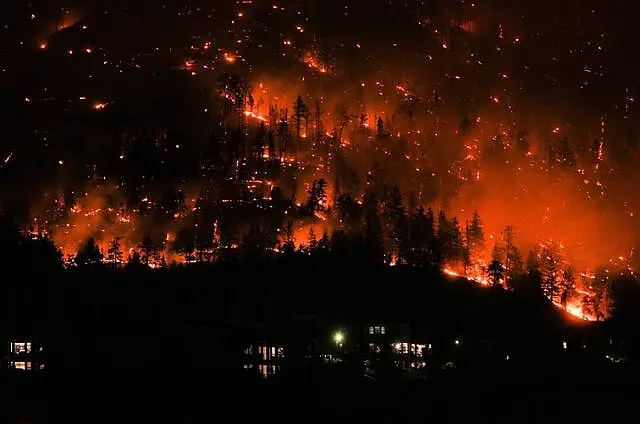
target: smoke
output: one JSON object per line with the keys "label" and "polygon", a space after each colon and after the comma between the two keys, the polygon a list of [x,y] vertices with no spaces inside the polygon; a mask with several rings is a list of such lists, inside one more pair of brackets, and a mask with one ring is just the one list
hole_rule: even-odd
{"label": "smoke", "polygon": [[[303,125],[307,137],[302,142],[308,161],[298,175],[285,174],[273,184],[282,186],[286,195],[303,204],[311,181],[324,177],[330,192],[336,186],[358,198],[364,191],[376,163],[378,178],[388,185],[399,185],[407,206],[443,208],[449,216],[456,216],[463,224],[477,208],[488,233],[496,240],[506,225],[515,226],[517,244],[525,251],[544,241],[563,243],[576,266],[591,269],[629,255],[638,235],[636,217],[637,146],[627,146],[624,164],[615,153],[623,143],[613,130],[620,122],[609,116],[604,137],[601,132],[603,114],[588,95],[564,89],[563,82],[576,83],[571,75],[560,78],[544,66],[547,53],[538,43],[529,43],[521,22],[508,18],[506,7],[482,9],[468,18],[442,9],[431,20],[421,19],[415,28],[424,28],[430,36],[418,37],[414,28],[405,27],[407,38],[385,29],[384,22],[369,25],[378,38],[350,34],[348,39],[303,45],[294,39],[289,47],[274,30],[276,45],[282,47],[282,63],[252,64],[251,71],[242,72],[240,60],[209,74],[199,68],[193,84],[202,84],[219,101],[217,74],[221,70],[241,73],[248,80],[252,99],[251,112],[269,121],[270,108],[288,110],[289,130],[293,131],[293,105],[300,94],[309,112]],[[87,192],[67,216],[56,216],[57,224],[52,236],[65,253],[73,253],[91,236],[102,246],[118,238],[125,249],[137,248],[144,233],[152,233],[169,247],[172,234],[195,224],[194,205],[188,202],[187,212],[168,223],[159,223],[143,212],[130,210],[119,189],[95,189],[95,182],[70,181],[56,186],[75,186],[77,192]],[[188,98],[178,107],[171,101],[173,109],[189,109],[189,116],[202,117],[184,122],[194,140],[210,129],[209,115],[197,115],[202,110],[213,110],[212,102]],[[307,240],[311,224],[318,239],[331,223],[315,223],[295,222],[295,243]],[[317,135],[338,149],[320,160],[308,148]],[[549,151],[561,145],[566,136],[575,161],[559,162]],[[204,177],[191,181],[186,200],[194,199],[213,184]],[[57,18],[55,30],[73,25],[82,17],[74,11]],[[595,138],[604,141],[604,158],[596,160],[591,149]],[[41,217],[52,214],[50,201],[46,206],[34,205],[32,216]],[[140,133],[157,132],[167,119],[162,115]],[[181,151],[199,152],[205,142],[198,140],[191,147],[181,141]],[[321,129],[316,127],[316,111],[320,116]],[[159,195],[149,192],[150,205]],[[105,154],[120,155],[120,145],[115,153],[107,150]],[[365,7],[352,13],[367,13]],[[251,64],[251,54],[242,56]],[[383,125],[378,135],[378,117]],[[106,180],[117,180],[113,172]],[[330,203],[337,193],[329,192]],[[581,82],[585,71],[580,67]]]}

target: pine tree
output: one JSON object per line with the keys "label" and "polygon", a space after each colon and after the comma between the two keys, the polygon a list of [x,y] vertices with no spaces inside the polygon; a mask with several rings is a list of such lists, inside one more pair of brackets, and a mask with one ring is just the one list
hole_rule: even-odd
{"label": "pine tree", "polygon": [[327,204],[326,188],[327,184],[325,179],[321,178],[321,179],[313,181],[311,187],[308,192],[309,197],[308,198],[306,208],[311,215],[317,212],[321,212],[326,210]]}
{"label": "pine tree", "polygon": [[301,140],[301,131],[302,121],[307,113],[307,107],[299,94],[294,105],[294,115],[296,134],[296,157],[299,161],[299,153]]}
{"label": "pine tree", "polygon": [[485,243],[484,233],[480,216],[477,210],[474,210],[470,224],[466,228],[466,236],[467,242],[472,260],[476,260],[482,255],[484,251]]}
{"label": "pine tree", "polygon": [[77,266],[93,266],[97,265],[102,264],[103,259],[103,255],[99,247],[95,241],[91,236],[84,245],[80,248],[75,257],[75,262]]}
{"label": "pine tree", "polygon": [[111,243],[110,247],[108,250],[107,261],[114,267],[118,267],[122,264],[123,260],[123,253],[120,249],[120,244],[118,238],[114,238]]}
{"label": "pine tree", "polygon": [[142,252],[141,257],[141,261],[144,265],[148,266],[153,263],[154,257],[156,256],[157,248],[150,234],[146,234],[143,236],[143,240],[139,247],[140,251]]}
{"label": "pine tree", "polygon": [[314,252],[317,248],[318,246],[318,242],[313,226],[310,226],[307,243],[308,249],[310,252]]}
{"label": "pine tree", "polygon": [[398,187],[394,185],[389,191],[385,200],[383,213],[384,223],[384,237],[388,242],[386,243],[391,251],[397,254],[398,251],[403,238],[406,237],[406,228],[403,224],[407,221],[404,220],[405,214],[404,208],[402,204],[402,197]]}
{"label": "pine tree", "polygon": [[489,277],[494,287],[499,285],[504,276],[505,269],[499,261],[494,259],[489,265],[488,269],[487,269]]}
{"label": "pine tree", "polygon": [[567,304],[569,297],[573,295],[575,291],[576,287],[575,275],[573,270],[571,267],[567,267],[562,273],[560,279],[559,286],[560,296],[562,308],[566,310]]}
{"label": "pine tree", "polygon": [[542,287],[544,295],[551,300],[555,301],[560,292],[558,281],[559,280],[560,272],[561,259],[556,249],[551,246],[544,246],[541,251],[540,258],[540,270],[542,274]]}

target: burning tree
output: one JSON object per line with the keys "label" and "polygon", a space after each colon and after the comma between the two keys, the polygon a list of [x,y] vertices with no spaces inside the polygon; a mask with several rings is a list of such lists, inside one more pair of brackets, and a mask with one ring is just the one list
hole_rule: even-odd
{"label": "burning tree", "polygon": [[499,286],[504,277],[505,273],[505,269],[502,264],[498,261],[494,259],[490,264],[487,270],[492,283],[494,287]]}
{"label": "burning tree", "polygon": [[326,192],[327,183],[322,177],[318,180],[314,180],[308,192],[309,196],[308,198],[306,207],[309,213],[314,214],[318,212],[323,212],[326,208],[327,197]]}
{"label": "burning tree", "polygon": [[471,221],[466,227],[465,232],[467,244],[472,260],[477,260],[483,253],[485,246],[484,232],[478,211],[474,210]]}

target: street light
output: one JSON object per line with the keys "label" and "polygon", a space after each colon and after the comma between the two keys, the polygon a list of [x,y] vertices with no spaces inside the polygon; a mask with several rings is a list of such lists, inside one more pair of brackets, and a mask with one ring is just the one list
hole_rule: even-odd
{"label": "street light", "polygon": [[339,349],[341,348],[344,341],[345,337],[344,333],[342,331],[338,331],[333,335],[333,339]]}

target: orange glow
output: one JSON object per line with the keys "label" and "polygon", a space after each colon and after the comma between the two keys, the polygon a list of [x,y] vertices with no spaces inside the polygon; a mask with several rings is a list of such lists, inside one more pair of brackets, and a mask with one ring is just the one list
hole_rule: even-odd
{"label": "orange glow", "polygon": [[81,17],[77,10],[63,10],[62,15],[58,19],[55,25],[55,30],[51,32],[61,31],[77,24]]}
{"label": "orange glow", "polygon": [[323,74],[330,74],[329,68],[323,63],[319,59],[315,54],[311,52],[306,52],[302,60],[304,64],[306,64],[309,68],[317,71]]}
{"label": "orange glow", "polygon": [[255,112],[249,111],[245,111],[244,114],[246,117],[257,120],[263,122],[267,122],[267,118],[264,117],[264,116],[253,113]]}
{"label": "orange glow", "polygon": [[[608,158],[604,117],[591,124],[598,137],[595,167],[583,158],[561,170],[556,158],[549,158],[547,143],[558,141],[573,129],[560,117],[541,115],[529,120],[514,115],[509,94],[499,85],[484,93],[474,113],[469,112],[467,128],[461,130],[460,117],[449,111],[436,116],[439,82],[411,81],[405,74],[359,76],[352,87],[332,86],[338,78],[311,78],[308,74],[334,75],[334,70],[321,60],[320,53],[314,49],[304,52],[299,69],[278,76],[258,75],[248,85],[255,103],[238,105],[249,135],[261,124],[276,126],[279,121],[272,116],[283,118],[293,135],[292,105],[301,93],[309,115],[304,117],[299,140],[301,154],[286,150],[274,157],[265,146],[259,146],[255,155],[266,160],[280,159],[282,169],[302,169],[297,178],[296,199],[307,199],[305,183],[323,176],[332,188],[337,166],[330,155],[339,155],[357,175],[353,196],[362,200],[367,172],[373,163],[379,163],[385,175],[384,184],[398,185],[408,209],[410,194],[415,199],[414,206],[432,206],[435,211],[442,207],[449,218],[456,216],[462,226],[475,208],[480,212],[488,242],[501,233],[505,225],[513,225],[519,232],[516,242],[523,255],[540,244],[540,240],[563,240],[567,261],[579,271],[593,269],[604,263],[615,263],[628,270],[633,237],[622,237],[636,230],[633,225],[610,214],[611,208],[602,200],[609,192],[605,165]],[[143,219],[139,211],[110,212],[98,194],[72,210],[72,216],[58,227],[52,238],[65,253],[75,253],[80,243],[94,235],[104,251],[113,237],[121,237],[123,249],[136,249],[140,242]],[[333,215],[317,212],[295,223],[294,238],[297,246],[307,245],[311,228],[319,240],[324,232],[340,225]],[[491,247],[473,258],[471,267],[465,271],[460,266],[447,264],[442,271],[452,277],[465,277],[485,287],[492,284],[486,274]],[[594,318],[583,314],[578,297],[567,300],[566,311],[572,315],[589,320]],[[178,221],[186,221],[185,214],[174,214],[164,242],[173,242]],[[410,120],[397,110],[415,107],[413,101],[418,101],[420,110],[429,110],[425,117],[413,110]],[[517,133],[524,128],[530,129],[528,144],[518,147]],[[514,74],[497,73],[499,84],[507,84],[515,80]],[[475,33],[478,25],[471,20],[458,25],[466,32]],[[447,75],[453,84],[461,84],[470,79],[459,74]],[[237,54],[223,53],[224,63],[233,64],[241,57]],[[190,72],[200,67],[194,60],[186,59],[183,67]],[[633,217],[638,213],[630,205],[624,216]],[[103,110],[109,103],[93,104],[95,110]],[[579,287],[578,294],[589,295],[588,287]],[[620,193],[631,192],[632,186],[618,188]],[[321,81],[322,89],[311,85],[310,80]],[[289,110],[285,120],[277,110]],[[284,40],[284,46],[293,46],[292,40]],[[397,264],[397,256],[392,255],[391,265]],[[444,41],[442,48],[455,47]],[[207,41],[202,47],[206,50],[212,45]],[[314,117],[318,100],[318,122]],[[236,99],[222,92],[233,103]],[[253,186],[256,180],[243,182]],[[549,161],[556,166],[549,170]],[[48,47],[44,41],[39,48]]]}
{"label": "orange glow", "polygon": [[[552,301],[553,304],[560,309],[564,310],[573,317],[589,321],[596,321],[596,318],[592,315],[585,312],[580,301],[575,299],[567,303],[566,308],[564,308],[560,302]],[[477,283],[483,286],[490,286],[491,282],[485,276],[477,274],[465,276],[446,266],[443,270],[444,274],[454,278],[464,278]]]}

